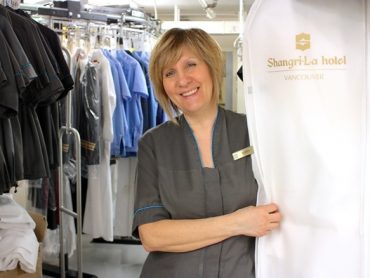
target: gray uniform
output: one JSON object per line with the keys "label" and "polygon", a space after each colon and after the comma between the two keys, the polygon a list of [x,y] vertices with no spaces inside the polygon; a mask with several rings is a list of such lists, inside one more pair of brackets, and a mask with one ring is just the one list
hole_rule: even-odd
{"label": "gray uniform", "polygon": [[[133,228],[133,235],[137,237],[139,225],[165,219],[197,219],[227,214],[256,203],[257,185],[252,172],[250,155],[238,160],[233,160],[232,153],[249,146],[246,116],[219,108],[217,119],[214,126],[212,148],[215,168],[203,168],[201,161],[197,144],[190,127],[182,115],[179,119],[180,126],[167,122],[147,132],[139,142],[137,187]],[[210,246],[193,251],[180,253],[152,252],[148,255],[142,271],[141,277],[159,278],[188,278],[205,277],[236,278],[240,277],[247,278],[254,277],[254,249],[255,241],[254,237],[236,236]]]}

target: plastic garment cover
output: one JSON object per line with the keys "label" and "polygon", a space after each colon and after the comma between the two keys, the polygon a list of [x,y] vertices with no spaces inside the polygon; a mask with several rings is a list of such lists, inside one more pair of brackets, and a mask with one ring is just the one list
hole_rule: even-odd
{"label": "plastic garment cover", "polygon": [[106,240],[113,241],[113,211],[112,188],[110,165],[110,147],[113,140],[113,128],[112,117],[116,102],[116,93],[114,87],[114,83],[109,62],[104,56],[101,50],[95,50],[92,54],[91,59],[100,65],[98,72],[99,80],[101,87],[101,103],[103,111],[103,116],[100,122],[101,126],[101,160],[99,165],[88,165],[88,187],[86,197],[84,220],[83,227],[83,232],[91,235],[95,238],[102,237]]}
{"label": "plastic garment cover", "polygon": [[77,93],[78,95],[76,108],[78,112],[76,116],[77,128],[80,134],[81,140],[81,146],[82,166],[86,168],[87,165],[95,165],[100,163],[100,140],[101,136],[100,134],[101,130],[100,126],[101,118],[101,94],[99,82],[97,75],[97,68],[99,68],[99,64],[88,62],[83,70],[77,69],[77,77],[79,77],[80,83],[76,85]]}

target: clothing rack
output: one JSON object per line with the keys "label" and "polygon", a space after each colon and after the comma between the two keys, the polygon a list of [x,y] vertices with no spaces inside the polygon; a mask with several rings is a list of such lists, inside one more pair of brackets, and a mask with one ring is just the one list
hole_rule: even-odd
{"label": "clothing rack", "polygon": [[140,10],[134,9],[127,5],[100,7],[101,6],[81,5],[80,1],[55,1],[49,6],[21,4],[19,8],[30,13],[30,14],[34,14],[57,17],[68,19],[74,19],[91,21],[104,22],[107,24],[121,24],[134,29],[148,30],[150,32],[159,32],[159,27],[160,25],[158,20],[153,18],[150,14],[147,14]]}
{"label": "clothing rack", "polygon": [[[43,263],[43,273],[49,276],[62,278],[66,277],[91,278],[97,278],[97,276],[81,272],[83,268],[82,257],[82,219],[81,196],[81,145],[79,132],[71,126],[71,96],[69,92],[67,96],[66,113],[67,117],[66,122],[66,126],[62,126],[59,132],[59,165],[63,165],[63,144],[62,139],[64,134],[71,134],[75,142],[76,166],[77,170],[76,193],[76,211],[70,210],[64,207],[63,193],[64,179],[63,167],[59,168],[59,220],[60,262],[59,266],[55,266]],[[146,15],[140,11],[119,7],[99,7],[87,6],[81,7],[80,2],[72,1],[65,1],[58,4],[60,6],[52,6],[29,5],[21,4],[19,8],[33,15],[44,16],[49,22],[49,26],[53,29],[55,28],[54,23],[61,22],[60,26],[64,26],[69,24],[85,22],[85,27],[108,25],[112,29],[122,32],[131,32],[139,34],[147,34],[152,37],[159,33],[159,24],[157,20],[153,20],[150,16]],[[75,218],[77,223],[77,244],[76,248],[77,262],[77,271],[68,269],[68,254],[65,253],[63,229],[63,215],[64,213]],[[142,244],[139,240],[128,237],[116,237],[112,243],[127,244]],[[95,239],[91,242],[100,243],[107,243],[105,240]],[[68,61],[70,65],[70,59],[67,51]],[[57,32],[63,30],[56,30]]]}

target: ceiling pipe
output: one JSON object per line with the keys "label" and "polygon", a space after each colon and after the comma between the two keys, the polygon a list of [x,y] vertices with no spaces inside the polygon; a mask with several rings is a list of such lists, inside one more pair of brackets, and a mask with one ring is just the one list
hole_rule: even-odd
{"label": "ceiling pipe", "polygon": [[154,16],[155,20],[158,20],[158,18],[157,5],[156,0],[153,0],[154,10]]}
{"label": "ceiling pipe", "polygon": [[243,35],[244,31],[243,33],[244,23],[244,2],[245,1],[241,0],[239,2],[239,15],[240,31],[241,35]]}
{"label": "ceiling pipe", "polygon": [[180,21],[180,10],[178,6],[176,4],[174,7],[174,21]]}

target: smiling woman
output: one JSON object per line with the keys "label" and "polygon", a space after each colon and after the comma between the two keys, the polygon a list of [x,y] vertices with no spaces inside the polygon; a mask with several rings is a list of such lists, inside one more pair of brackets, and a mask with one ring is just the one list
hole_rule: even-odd
{"label": "smiling woman", "polygon": [[[217,106],[223,79],[224,63],[220,48],[213,38],[201,29],[176,29],[168,30],[160,39],[153,50],[150,62],[150,74],[159,102],[170,116],[171,120],[146,132],[139,142],[137,173],[137,187],[133,228],[133,235],[140,238],[144,247],[149,253],[140,277],[161,278],[216,277],[223,278],[254,278],[254,251],[255,237],[263,236],[279,226],[281,216],[275,203],[255,207],[257,187],[252,170],[250,152],[242,152],[250,145],[245,115],[234,113]],[[242,154],[232,158],[235,153]]]}

